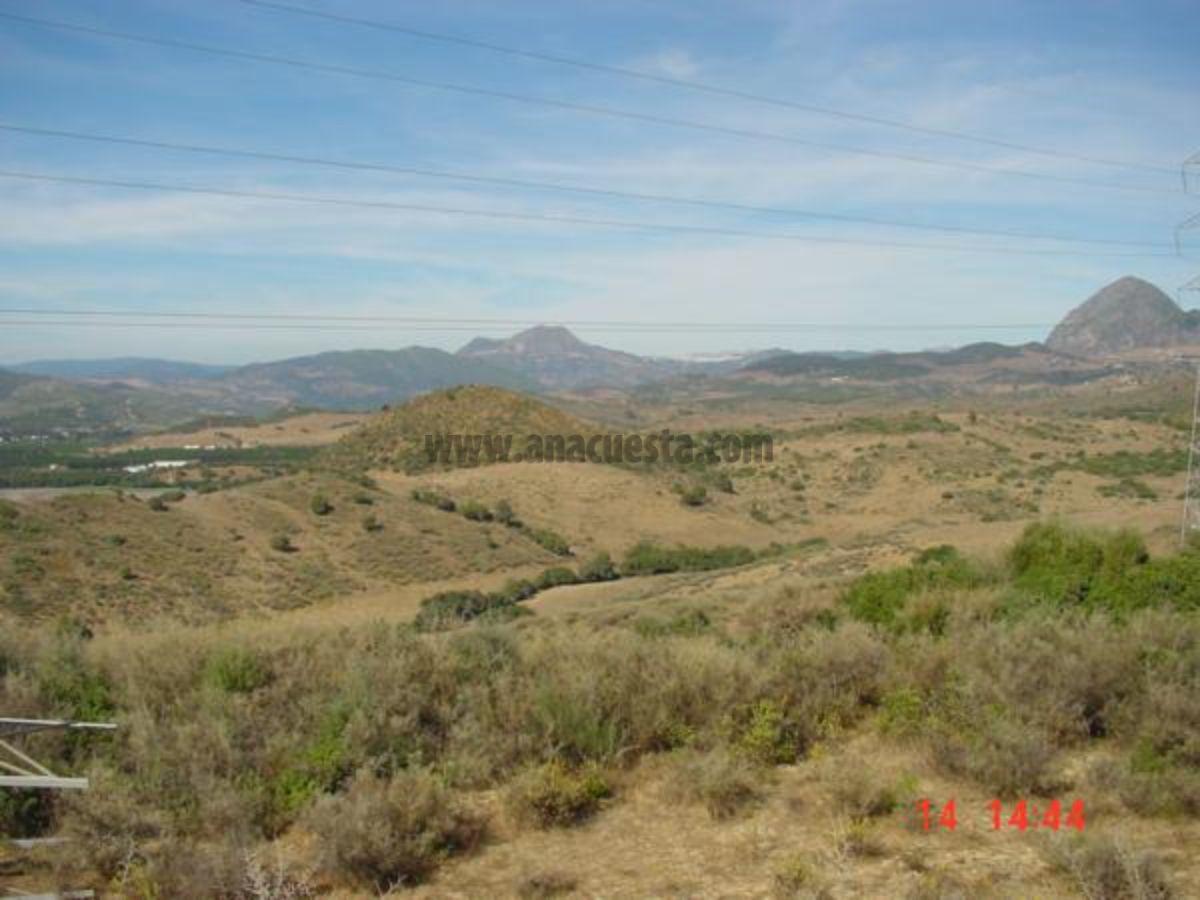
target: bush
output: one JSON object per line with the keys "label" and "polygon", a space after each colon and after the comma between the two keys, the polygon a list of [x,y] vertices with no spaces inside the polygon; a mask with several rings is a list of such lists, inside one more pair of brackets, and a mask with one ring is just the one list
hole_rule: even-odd
{"label": "bush", "polygon": [[270,668],[264,659],[252,650],[240,648],[225,648],[210,657],[205,667],[204,676],[205,681],[223,692],[233,694],[248,694],[270,683],[272,677]]}
{"label": "bush", "polygon": [[157,512],[162,512],[167,511],[168,507],[166,502],[161,495],[157,495],[150,498],[147,502],[147,507],[151,510]]}
{"label": "bush", "polygon": [[734,745],[755,762],[766,765],[786,764],[795,762],[803,750],[803,741],[793,723],[789,722],[780,704],[772,700],[763,700],[735,712],[734,721]]}
{"label": "bush", "polygon": [[613,581],[620,577],[617,573],[617,567],[613,565],[612,557],[603,551],[601,551],[579,567],[579,581]]}
{"label": "bush", "polygon": [[672,779],[673,794],[687,802],[702,803],[713,820],[725,820],[733,817],[762,798],[761,784],[767,775],[744,756],[719,749],[704,753],[688,752],[681,757]]}
{"label": "bush", "polygon": [[414,488],[411,493],[411,497],[416,501],[424,504],[433,506],[441,511],[448,512],[454,512],[456,509],[456,505],[453,499],[442,495],[435,491],[427,489]]}
{"label": "bush", "polygon": [[494,515],[496,521],[510,527],[520,527],[521,523],[515,512],[509,502],[505,499],[501,499],[496,503]]}
{"label": "bush", "polygon": [[971,726],[945,727],[935,728],[931,735],[934,762],[948,774],[971,777],[1004,798],[1034,795],[1047,796],[1063,785],[1055,769],[1057,756],[1054,748],[1045,736],[1025,723],[994,713]]}
{"label": "bush", "polygon": [[575,584],[582,580],[580,576],[570,569],[566,567],[559,566],[546,569],[538,576],[535,583],[537,590],[544,590],[558,586]]}
{"label": "bush", "polygon": [[852,759],[839,759],[834,773],[831,788],[832,798],[839,811],[854,821],[885,816],[894,812],[901,802],[900,789],[881,780],[865,761]]}
{"label": "bush", "polygon": [[611,787],[599,769],[590,765],[574,771],[560,761],[554,760],[526,772],[517,778],[509,788],[508,799],[509,808],[517,820],[544,828],[574,825],[593,815],[600,807],[602,801],[611,796]]}
{"label": "bush", "polygon": [[984,584],[988,578],[977,567],[959,555],[954,548],[944,545],[926,550],[916,556],[910,566],[869,573],[856,579],[842,594],[840,600],[848,609],[851,616],[857,620],[898,632],[927,630],[936,633],[944,624],[945,612],[939,612],[937,606],[925,607],[915,616],[904,615],[910,597],[921,593],[957,589],[970,589]]}
{"label": "bush", "polygon": [[310,508],[313,514],[319,516],[323,516],[327,515],[333,511],[333,507],[331,503],[323,493],[318,493],[313,495],[310,501]]}
{"label": "bush", "polygon": [[485,505],[473,500],[469,500],[461,504],[459,508],[460,513],[469,520],[483,522],[492,521],[493,515],[490,509]]}
{"label": "bush", "polygon": [[495,608],[512,605],[514,601],[472,590],[441,592],[424,599],[414,622],[418,630],[440,630],[464,624]]}
{"label": "bush", "polygon": [[1070,876],[1083,895],[1091,900],[1167,900],[1175,896],[1159,858],[1151,852],[1136,849],[1121,839],[1107,835],[1088,835],[1052,841],[1048,844],[1046,852],[1052,864]]}
{"label": "bush", "polygon": [[706,571],[748,564],[756,559],[755,552],[745,546],[722,546],[707,548],[680,546],[673,548],[665,548],[643,540],[628,550],[621,565],[620,572],[624,576],[659,574],[687,571]]}
{"label": "bush", "polygon": [[489,600],[504,605],[515,604],[535,596],[539,588],[535,583],[527,579],[510,579],[500,590],[488,595]]}
{"label": "bush", "polygon": [[702,485],[691,485],[680,490],[680,498],[681,502],[684,506],[697,507],[704,505],[708,500],[707,489]]}
{"label": "bush", "polygon": [[548,529],[531,529],[526,532],[532,540],[551,553],[558,556],[568,556],[572,554],[568,541],[560,535]]}
{"label": "bush", "polygon": [[382,530],[383,527],[375,514],[366,514],[361,521],[361,526],[364,532],[371,533]]}
{"label": "bush", "polygon": [[289,535],[281,533],[273,536],[270,540],[270,548],[278,552],[285,553],[292,553],[297,549],[292,543]]}
{"label": "bush", "polygon": [[381,893],[418,883],[428,877],[445,858],[474,849],[486,831],[483,819],[466,809],[427,772],[404,771],[387,780],[366,771],[358,772],[345,794],[321,796],[305,820],[317,838],[321,866],[336,874],[346,876]]}

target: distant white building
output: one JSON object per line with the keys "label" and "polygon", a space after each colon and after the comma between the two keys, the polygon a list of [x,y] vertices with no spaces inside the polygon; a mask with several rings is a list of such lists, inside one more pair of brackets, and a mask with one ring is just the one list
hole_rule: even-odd
{"label": "distant white building", "polygon": [[123,468],[125,472],[131,474],[139,474],[150,470],[167,469],[178,469],[187,466],[190,462],[182,460],[156,460],[146,464],[131,465]]}

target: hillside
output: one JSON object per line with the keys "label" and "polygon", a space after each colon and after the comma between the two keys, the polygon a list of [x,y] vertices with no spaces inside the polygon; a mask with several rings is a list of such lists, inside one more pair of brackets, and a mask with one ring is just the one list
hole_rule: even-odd
{"label": "hillside", "polygon": [[424,443],[425,435],[516,435],[518,443],[523,435],[559,435],[586,434],[595,430],[593,426],[533,398],[500,388],[482,385],[471,385],[427,394],[380,414],[340,440],[325,455],[325,462],[338,467],[414,470],[430,466]]}
{"label": "hillside", "polygon": [[848,356],[839,354],[797,353],[773,356],[747,365],[740,372],[745,375],[766,375],[784,378],[830,379],[872,383],[913,382],[928,384],[950,384],[960,389],[971,388],[987,390],[994,384],[1041,384],[1050,385],[1088,381],[1110,374],[1107,370],[1084,366],[1037,343],[1011,346],[990,342],[980,342],[951,350],[902,353],[880,353]]}
{"label": "hillside", "polygon": [[364,409],[402,401],[416,394],[471,383],[491,384],[516,390],[532,390],[537,386],[531,379],[484,361],[457,356],[433,348],[412,347],[399,350],[364,350],[331,352],[241,367],[217,381],[223,389],[270,406],[295,405],[341,410]]}
{"label": "hillside", "polygon": [[[208,621],[246,613],[293,608],[352,593],[554,563],[554,556],[514,529],[486,527],[412,500],[406,491],[389,494],[326,475],[284,477],[208,494],[191,493],[162,505],[149,502],[158,492],[98,491],[63,494],[44,501],[14,504],[0,499],[0,617],[47,621],[68,613],[88,622]],[[328,511],[318,514],[312,510],[316,495],[327,499]],[[287,536],[287,550],[276,549],[275,540]]]}
{"label": "hillside", "polygon": [[98,359],[60,359],[38,360],[11,366],[12,371],[33,375],[76,380],[141,382],[151,384],[171,384],[183,381],[214,378],[233,370],[233,366],[203,364],[152,358],[132,357]]}
{"label": "hillside", "polygon": [[1085,357],[1098,356],[1142,348],[1163,348],[1191,343],[1200,342],[1200,313],[1183,311],[1173,300],[1157,287],[1139,278],[1126,276],[1104,287],[1070,312],[1053,330],[1045,342],[1051,350]]}
{"label": "hillside", "polygon": [[[196,414],[200,405],[196,399],[182,393],[118,384],[95,384],[0,371],[0,435],[46,434],[63,432],[78,436],[146,429],[184,420]],[[210,409],[221,411],[215,403]]]}

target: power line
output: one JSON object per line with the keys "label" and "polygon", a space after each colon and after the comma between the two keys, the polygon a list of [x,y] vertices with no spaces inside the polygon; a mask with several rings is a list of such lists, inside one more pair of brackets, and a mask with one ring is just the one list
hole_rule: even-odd
{"label": "power line", "polygon": [[1130,185],[953,160],[938,159],[912,154],[903,154],[847,145],[816,141],[773,132],[738,128],[638,112],[612,107],[546,98],[478,86],[404,76],[393,72],[316,62],[283,56],[238,50],[167,38],[161,38],[77,24],[0,12],[0,19],[136,43],[191,51],[229,58],[352,77],[382,80],[411,86],[549,107],[576,112],[724,135],[730,137],[794,145],[958,170],[1117,190],[1156,194],[1178,194],[1178,190]]}
{"label": "power line", "polygon": [[[351,333],[364,332],[377,334],[382,331],[399,330],[421,333],[467,333],[479,335],[481,331],[503,334],[498,328],[475,328],[450,326],[313,325],[268,323],[270,324],[169,322],[85,322],[81,321],[0,319],[0,324],[7,326],[82,328],[88,329],[101,328],[112,330],[129,329],[146,329],[175,331],[194,330],[217,331],[302,331],[326,333],[344,332]],[[914,333],[951,331],[956,329],[939,326],[921,326],[886,328],[866,325],[862,326],[815,326],[805,331],[812,332],[828,331],[853,333],[857,331]],[[693,329],[629,329],[594,326],[579,331],[625,334],[639,334],[676,333]],[[722,328],[721,333],[759,334],[779,331],[772,328],[744,326]],[[990,330],[1030,330],[1023,326],[982,326]],[[975,330],[968,326],[956,330],[965,331]],[[714,333],[709,330],[702,330],[696,333]]]}
{"label": "power line", "polygon": [[1097,245],[1164,248],[1163,244],[1156,242],[1077,237],[1015,230],[977,228],[833,213],[813,210],[753,205],[689,197],[627,191],[433,169],[341,160],[292,154],[205,145],[0,123],[0,130],[47,137],[167,150],[197,154],[273,161],[357,171],[388,173],[530,189],[550,190],[578,194],[754,213],[791,216],[956,234],[1048,240]]}
{"label": "power line", "polygon": [[883,117],[779,98],[747,91],[576,58],[545,53],[391,23],[343,15],[266,0],[240,0],[245,4],[271,10],[398,33],[423,40],[474,48],[512,56],[610,74],[721,96],[775,106],[845,120],[898,129],[930,136],[945,137],[1054,158],[1147,172],[1176,175],[1175,168],[1063,151],[950,129],[935,128]]}
{"label": "power line", "polygon": [[[384,201],[361,200],[271,192],[202,187],[166,183],[56,175],[8,170],[0,170],[0,178],[66,184],[182,193],[186,194],[342,207],[429,213],[497,220],[505,220],[698,235],[760,238],[830,245],[863,246],[878,248],[1039,256],[1095,256],[1095,251],[1057,249],[1041,249],[968,245],[944,245],[805,235],[693,225],[639,222],[551,214],[499,211]],[[1108,258],[1126,257],[1144,258],[1177,256],[1169,252],[1105,252]]]}
{"label": "power line", "polygon": [[[170,320],[189,326],[214,320],[223,320],[236,325],[261,323],[280,324],[290,328],[293,323],[306,323],[302,327],[319,329],[326,326],[357,328],[368,323],[373,327],[384,324],[411,327],[415,330],[452,331],[559,325],[583,329],[638,332],[667,330],[724,331],[769,331],[849,330],[896,331],[1027,330],[1049,328],[1051,323],[948,323],[926,324],[889,323],[754,322],[734,321],[713,322],[679,321],[537,319],[322,314],[273,313],[183,312],[130,310],[0,307],[0,315],[49,316],[107,319],[115,318],[134,319]],[[176,327],[160,322],[26,321],[0,320],[7,324],[118,325]]]}

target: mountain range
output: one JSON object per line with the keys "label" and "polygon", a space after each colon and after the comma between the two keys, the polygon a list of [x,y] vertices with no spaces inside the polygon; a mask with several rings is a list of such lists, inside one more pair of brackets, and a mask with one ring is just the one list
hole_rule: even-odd
{"label": "mountain range", "polygon": [[731,355],[717,360],[688,360],[637,355],[584,342],[563,326],[541,325],[502,339],[478,337],[454,353],[426,347],[331,352],[235,367],[142,358],[36,361],[0,370],[0,434],[56,430],[83,433],[99,430],[140,430],[168,425],[202,415],[259,415],[297,406],[353,411],[401,402],[420,393],[466,384],[480,384],[529,393],[573,391],[596,387],[620,389],[695,377],[786,380],[825,379],[882,382],[903,380],[964,381],[979,384],[1074,384],[1111,374],[1112,369],[1086,361],[1130,350],[1200,343],[1200,312],[1185,312],[1157,287],[1129,275],[1105,287],[1067,315],[1042,345],[973,344],[953,350],[912,353],[799,353],[778,349]]}

